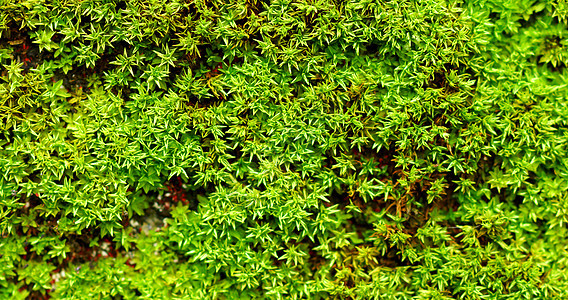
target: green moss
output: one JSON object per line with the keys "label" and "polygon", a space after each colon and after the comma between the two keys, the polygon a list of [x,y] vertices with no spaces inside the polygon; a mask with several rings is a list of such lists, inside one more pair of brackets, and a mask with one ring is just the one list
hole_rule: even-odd
{"label": "green moss", "polygon": [[0,233],[0,298],[109,299],[330,299],[565,299],[568,288],[566,242],[568,215],[568,141],[566,9],[564,2],[510,1],[280,1],[29,0],[0,2]]}

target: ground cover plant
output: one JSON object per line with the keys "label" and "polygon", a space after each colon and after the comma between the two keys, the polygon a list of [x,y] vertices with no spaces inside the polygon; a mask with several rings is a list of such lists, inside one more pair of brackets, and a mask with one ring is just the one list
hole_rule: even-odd
{"label": "ground cover plant", "polygon": [[255,0],[0,0],[0,299],[568,299],[568,155],[568,71],[568,3],[564,0],[417,1]]}

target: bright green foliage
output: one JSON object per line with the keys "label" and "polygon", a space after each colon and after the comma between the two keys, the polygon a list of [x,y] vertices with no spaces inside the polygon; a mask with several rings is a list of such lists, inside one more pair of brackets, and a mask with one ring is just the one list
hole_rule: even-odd
{"label": "bright green foliage", "polygon": [[568,291],[568,4],[564,1],[457,1],[209,0],[0,0],[0,299],[16,299],[232,299],[568,299]]}

